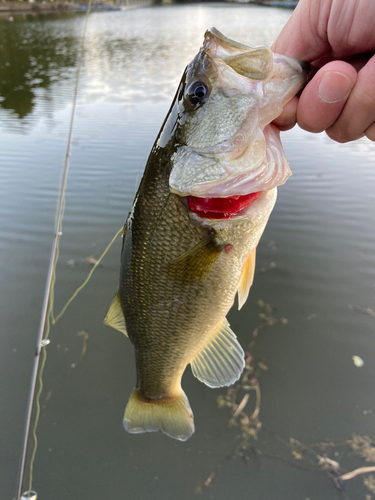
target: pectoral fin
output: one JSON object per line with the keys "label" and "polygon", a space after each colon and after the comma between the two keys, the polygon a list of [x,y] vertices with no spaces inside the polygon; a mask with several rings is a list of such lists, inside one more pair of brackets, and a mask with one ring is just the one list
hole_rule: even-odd
{"label": "pectoral fin", "polygon": [[238,380],[245,366],[244,357],[244,352],[235,335],[230,327],[228,322],[225,317],[217,332],[207,345],[203,349],[194,359],[191,363],[192,374],[208,386],[213,388],[231,385]]}
{"label": "pectoral fin", "polygon": [[256,248],[254,248],[249,255],[245,262],[239,284],[237,292],[238,292],[238,309],[240,310],[246,301],[247,300],[250,288],[253,282],[254,277],[256,254]]}
{"label": "pectoral fin", "polygon": [[126,329],[125,320],[121,305],[120,297],[119,295],[119,291],[117,291],[115,296],[106,315],[104,319],[104,324],[110,326],[128,336]]}
{"label": "pectoral fin", "polygon": [[219,257],[226,244],[214,233],[213,233],[206,236],[196,245],[177,259],[169,263],[166,267],[166,271],[174,280],[185,283],[188,283],[193,281],[204,280],[211,270],[213,266]]}

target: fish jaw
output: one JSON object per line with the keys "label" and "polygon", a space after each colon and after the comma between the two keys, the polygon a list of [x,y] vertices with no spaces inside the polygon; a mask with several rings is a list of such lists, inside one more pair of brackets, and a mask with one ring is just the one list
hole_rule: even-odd
{"label": "fish jaw", "polygon": [[[279,131],[274,125],[266,125],[259,139],[253,139],[239,158],[233,158],[233,152],[213,155],[206,154],[200,154],[190,148],[181,146],[174,155],[174,165],[169,180],[171,191],[181,196],[191,196],[207,198],[241,196],[261,191],[267,191],[283,184],[292,174],[281,144]],[[263,160],[258,164],[248,171],[247,166],[257,154]]]}
{"label": "fish jaw", "polygon": [[[282,111],[283,107],[300,89],[306,81],[308,69],[305,64],[291,58],[273,53],[267,48],[253,49],[229,40],[213,28],[206,32],[204,43],[197,56],[187,68],[184,95],[184,101],[180,103],[179,118],[178,146],[173,156],[169,182],[171,191],[181,196],[222,197],[245,195],[255,192],[269,190],[284,183],[291,174],[288,163],[283,152],[278,130],[271,123]],[[206,98],[193,112],[182,104],[190,97],[189,90],[200,83],[206,87]]]}

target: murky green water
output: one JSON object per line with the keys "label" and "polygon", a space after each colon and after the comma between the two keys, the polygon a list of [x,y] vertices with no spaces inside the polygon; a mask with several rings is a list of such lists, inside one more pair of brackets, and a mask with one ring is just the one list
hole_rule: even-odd
{"label": "murky green water", "polygon": [[[135,380],[133,347],[121,334],[101,324],[118,283],[120,240],[113,246],[87,285],[51,332],[44,378],[33,486],[41,499],[193,499],[200,485],[203,497],[225,500],[229,498],[260,500],[327,500],[345,498],[318,463],[317,454],[339,461],[342,473],[370,463],[359,457],[346,441],[354,435],[375,437],[375,335],[374,298],[375,276],[375,145],[364,139],[348,145],[336,145],[324,135],[312,135],[296,129],[282,136],[294,175],[279,191],[279,199],[258,249],[256,278],[246,307],[228,317],[243,346],[249,346],[262,397],[257,440],[243,438],[246,428],[252,432],[256,425],[228,428],[231,408],[218,408],[217,397],[226,394],[226,390],[212,390],[196,381],[188,369],[182,381],[195,415],[196,433],[187,443],[178,443],[161,434],[129,435],[122,428],[123,410]],[[151,147],[167,111],[183,69],[200,46],[205,29],[214,25],[228,36],[252,45],[271,43],[289,16],[289,11],[237,5],[190,5],[90,14],[83,70],[76,110],[71,161],[56,286],[55,310],[56,314],[90,271],[89,257],[98,258],[117,230],[123,225]],[[15,17],[13,22],[0,19],[0,142],[0,233],[2,282],[0,354],[0,498],[13,499],[29,384],[52,239],[56,203],[67,138],[83,15],[70,14],[61,16]],[[360,476],[347,482],[347,498],[362,499],[369,493]],[[251,391],[245,410],[250,417],[255,407],[255,391]],[[290,437],[309,447],[290,448]],[[313,444],[327,441],[336,444],[323,450]],[[364,367],[354,366],[352,355],[361,356]],[[246,393],[240,388],[233,397],[238,404]],[[249,446],[239,453],[238,444]],[[262,324],[255,338],[252,332]]]}

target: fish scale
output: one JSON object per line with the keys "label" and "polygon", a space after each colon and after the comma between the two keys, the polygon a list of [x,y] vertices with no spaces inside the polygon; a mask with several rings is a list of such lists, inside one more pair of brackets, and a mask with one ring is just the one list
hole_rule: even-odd
{"label": "fish scale", "polygon": [[[132,263],[122,280],[122,302],[129,336],[138,349],[136,354],[139,378],[137,386],[141,392],[151,397],[161,393],[170,396],[174,395],[164,380],[177,377],[189,361],[198,352],[207,335],[207,324],[217,326],[218,319],[225,315],[230,306],[242,269],[240,261],[248,242],[244,238],[236,245],[235,238],[238,228],[222,228],[220,235],[225,241],[236,246],[231,255],[224,253],[220,256],[209,276],[204,279],[204,290],[200,279],[182,283],[174,281],[168,272],[168,265],[189,251],[204,238],[205,227],[198,228],[191,220],[187,209],[176,195],[170,193],[168,183],[163,178],[165,163],[153,160],[147,169],[140,188],[132,222]],[[181,297],[185,299],[178,308],[170,309],[167,305],[176,297]],[[247,230],[251,234],[253,229],[243,222],[238,224],[240,230]],[[158,218],[162,221],[155,232],[153,225]],[[141,330],[147,331],[149,335],[140,335]],[[137,331],[133,333],[133,323],[137,325]],[[146,258],[152,250],[152,260]],[[137,307],[140,303],[145,305],[141,308]],[[176,349],[181,355],[176,357]]]}

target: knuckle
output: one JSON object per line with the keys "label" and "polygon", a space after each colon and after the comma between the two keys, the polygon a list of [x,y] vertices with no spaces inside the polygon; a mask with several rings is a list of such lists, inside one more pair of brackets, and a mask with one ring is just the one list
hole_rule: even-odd
{"label": "knuckle", "polygon": [[351,141],[355,139],[350,136],[350,135],[349,131],[344,129],[343,127],[335,126],[331,126],[326,130],[326,134],[333,140],[336,142],[341,143],[343,144]]}
{"label": "knuckle", "polygon": [[370,86],[362,86],[358,88],[358,91],[355,97],[356,104],[365,110],[373,108],[375,109],[375,87],[373,84],[370,88]]}

